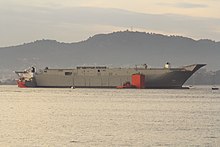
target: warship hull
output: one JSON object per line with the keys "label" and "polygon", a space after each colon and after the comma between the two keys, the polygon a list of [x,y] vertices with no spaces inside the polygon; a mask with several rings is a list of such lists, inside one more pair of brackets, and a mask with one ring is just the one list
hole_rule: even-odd
{"label": "warship hull", "polygon": [[[51,69],[47,68],[37,71],[33,67],[31,70],[23,72],[16,72],[19,76],[18,83],[19,87],[48,87],[53,88],[51,87],[58,88],[56,87],[64,88],[68,87],[79,88],[115,88],[126,83],[131,83],[132,87],[133,88],[137,86],[132,85],[133,81],[132,75],[138,74],[143,76],[142,80],[143,86],[140,88],[164,88],[171,89],[182,88],[183,85],[192,74],[205,65],[206,64],[192,64],[194,65],[184,66],[180,68],[149,68],[145,67],[141,68],[135,67],[137,68],[118,68],[96,67],[79,67],[72,69]],[[19,81],[20,83],[23,86],[19,86],[19,85]]]}

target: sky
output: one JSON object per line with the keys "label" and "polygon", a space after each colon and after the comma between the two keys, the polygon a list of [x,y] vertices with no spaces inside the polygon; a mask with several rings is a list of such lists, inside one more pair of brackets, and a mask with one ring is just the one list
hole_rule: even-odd
{"label": "sky", "polygon": [[209,39],[217,41],[220,41],[220,0],[147,0],[78,0],[0,0],[0,47],[12,46],[35,41],[35,40],[50,39],[68,43],[85,40],[90,37],[96,34],[127,30],[146,32],[150,32],[168,35],[178,35],[192,38],[196,40],[201,39]]}

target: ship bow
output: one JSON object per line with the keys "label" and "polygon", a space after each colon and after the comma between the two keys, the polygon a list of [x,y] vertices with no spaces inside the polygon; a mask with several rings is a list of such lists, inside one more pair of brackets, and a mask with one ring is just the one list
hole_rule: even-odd
{"label": "ship bow", "polygon": [[184,66],[183,68],[187,71],[192,71],[192,73],[196,72],[196,71],[205,66],[207,65],[205,64],[194,64],[192,65]]}

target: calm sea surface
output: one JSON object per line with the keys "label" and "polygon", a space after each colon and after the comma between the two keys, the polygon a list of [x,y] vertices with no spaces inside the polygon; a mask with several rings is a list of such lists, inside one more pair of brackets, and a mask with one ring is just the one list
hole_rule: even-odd
{"label": "calm sea surface", "polygon": [[15,86],[0,86],[0,147],[15,146],[55,146],[59,147],[64,146],[89,147],[87,146],[114,147],[130,146],[135,147],[158,146],[171,146],[175,147],[180,146],[195,146],[220,147],[220,90],[216,91],[212,91],[210,86],[202,87],[196,87],[186,90],[158,90],[146,89],[144,90],[130,89],[46,89],[36,88],[22,89]]}

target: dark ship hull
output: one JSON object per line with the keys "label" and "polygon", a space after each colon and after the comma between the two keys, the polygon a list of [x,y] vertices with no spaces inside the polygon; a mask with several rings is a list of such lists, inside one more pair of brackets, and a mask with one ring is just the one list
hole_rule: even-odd
{"label": "dark ship hull", "polygon": [[[15,72],[19,75],[18,86],[21,87],[60,87],[89,88],[115,88],[119,86],[129,88],[129,86],[123,86],[124,82],[132,88],[170,88],[172,89],[177,88],[181,88],[188,78],[199,69],[206,64],[195,64],[193,65],[186,66],[179,68],[170,68],[169,66],[162,68],[147,68],[146,66],[142,67],[130,68],[119,68],[95,67],[78,67],[74,69],[50,69],[46,68],[42,70],[36,72],[34,67],[23,72]],[[134,79],[134,75],[141,75],[142,79]]]}

